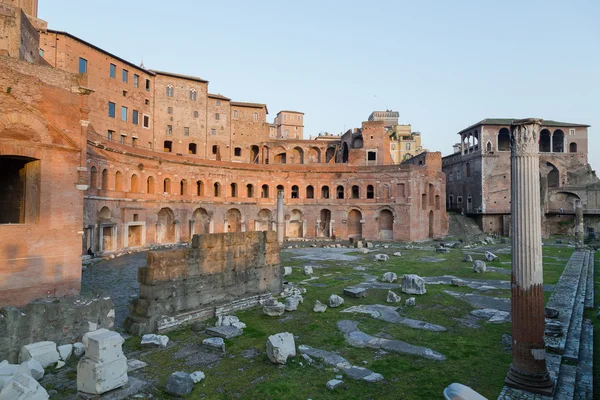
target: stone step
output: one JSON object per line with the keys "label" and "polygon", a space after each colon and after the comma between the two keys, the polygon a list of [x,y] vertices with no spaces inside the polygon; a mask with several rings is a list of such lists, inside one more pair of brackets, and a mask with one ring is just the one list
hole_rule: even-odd
{"label": "stone step", "polygon": [[576,381],[575,385],[574,398],[578,400],[592,400],[593,398],[593,326],[591,320],[584,320],[580,344],[580,349],[579,353],[580,357],[577,367]]}
{"label": "stone step", "polygon": [[590,257],[588,263],[587,284],[585,300],[585,309],[594,309],[594,269],[595,259],[594,261],[595,252],[590,252]]}
{"label": "stone step", "polygon": [[559,311],[559,315],[558,319],[561,323],[563,328],[563,335],[558,337],[545,335],[545,341],[547,349],[562,354],[564,353],[566,341],[570,326],[572,316],[578,291],[584,262],[589,255],[586,251],[576,250],[569,260],[547,304],[547,307],[554,308]]}
{"label": "stone step", "polygon": [[565,363],[564,359],[561,365],[557,383],[556,383],[554,395],[552,400],[573,400],[574,398],[575,387],[577,368],[576,366]]}
{"label": "stone step", "polygon": [[565,346],[564,359],[568,360],[572,362],[577,362],[579,358],[580,340],[581,336],[585,298],[587,287],[587,281],[588,277],[587,273],[589,266],[590,252],[586,250],[586,255],[582,267],[581,277],[579,282],[575,300]]}

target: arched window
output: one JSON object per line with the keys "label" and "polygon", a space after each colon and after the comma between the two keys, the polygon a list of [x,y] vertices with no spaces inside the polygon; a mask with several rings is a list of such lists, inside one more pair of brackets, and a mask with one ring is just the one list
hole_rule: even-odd
{"label": "arched window", "polygon": [[577,143],[573,142],[572,141],[569,145],[569,152],[572,153],[576,153],[577,151]]}
{"label": "arched window", "polygon": [[506,128],[501,128],[498,134],[498,141],[497,150],[500,151],[510,151],[510,133],[508,129]]}
{"label": "arched window", "polygon": [[170,83],[166,88],[166,96],[169,97],[173,97],[174,95],[174,88]]}
{"label": "arched window", "polygon": [[293,185],[291,189],[291,198],[299,198],[299,187],[297,185]]}
{"label": "arched window", "polygon": [[261,198],[269,198],[269,186],[267,184],[263,184],[261,188]]}
{"label": "arched window", "polygon": [[360,198],[360,189],[358,185],[353,185],[352,188],[352,192],[351,196],[353,199],[357,199]]}
{"label": "arched window", "polygon": [[163,193],[170,193],[171,191],[171,182],[169,178],[165,178],[163,182]]}
{"label": "arched window", "polygon": [[544,129],[540,132],[539,141],[539,151],[542,152],[550,152],[551,150],[551,137],[550,132],[548,129]]}
{"label": "arched window", "polygon": [[130,191],[135,193],[139,192],[139,188],[138,177],[135,173],[131,177]]}
{"label": "arched window", "polygon": [[147,193],[150,194],[154,194],[155,192],[155,185],[154,178],[151,176],[150,175],[147,179]]}
{"label": "arched window", "polygon": [[90,181],[90,188],[96,189],[97,187],[98,181],[97,183],[98,178],[98,175],[97,170],[95,166],[92,166],[91,168]]}
{"label": "arched window", "polygon": [[374,197],[374,189],[373,185],[368,185],[367,188],[367,199],[373,199]]}
{"label": "arched window", "polygon": [[326,186],[326,185],[322,187],[321,192],[321,198],[324,199],[328,199],[330,195],[329,192],[329,186]]}
{"label": "arched window", "polygon": [[200,180],[198,180],[196,184],[197,188],[196,192],[197,196],[204,196],[204,185],[202,181]]}
{"label": "arched window", "polygon": [[193,88],[191,89],[190,90],[190,94],[189,94],[191,102],[192,101],[196,101],[197,95],[197,93],[195,89]]}
{"label": "arched window", "polygon": [[254,121],[258,121],[258,113],[256,112],[254,112]]}
{"label": "arched window", "polygon": [[552,152],[555,152],[560,153],[564,152],[564,136],[565,136],[563,131],[559,129],[558,129],[556,130],[555,130],[552,136]]}
{"label": "arched window", "polygon": [[440,210],[440,195],[436,195],[435,198],[435,208],[436,210]]}
{"label": "arched window", "polygon": [[235,183],[231,183],[230,186],[231,197],[236,198],[238,196],[237,193],[237,184]]}
{"label": "arched window", "polygon": [[253,198],[254,196],[253,189],[254,189],[252,184],[247,184],[247,198]]}
{"label": "arched window", "polygon": [[282,185],[278,185],[276,189],[277,189],[277,194],[279,197],[279,192],[282,192],[283,194],[284,190],[284,186]]}
{"label": "arched window", "polygon": [[182,195],[182,196],[187,194],[187,181],[184,179],[183,178],[180,182],[180,195]]}
{"label": "arched window", "polygon": [[115,191],[123,191],[123,176],[121,172],[119,171],[117,171],[115,175]]}
{"label": "arched window", "polygon": [[488,152],[492,152],[492,143],[489,141],[488,140],[486,147],[486,151]]}
{"label": "arched window", "polygon": [[342,185],[338,185],[336,191],[336,195],[337,199],[344,199],[344,187]]}
{"label": "arched window", "polygon": [[215,184],[214,182],[214,197],[220,197],[220,185],[217,181]]}
{"label": "arched window", "polygon": [[306,188],[306,198],[309,199],[313,199],[314,197],[314,187],[312,185],[308,185]]}

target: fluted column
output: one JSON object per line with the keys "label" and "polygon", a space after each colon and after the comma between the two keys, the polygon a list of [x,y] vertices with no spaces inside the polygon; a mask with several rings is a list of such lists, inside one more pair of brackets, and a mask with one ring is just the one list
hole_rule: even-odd
{"label": "fluted column", "polygon": [[514,120],[511,126],[511,205],[512,227],[512,300],[511,308],[512,314],[512,352],[513,360],[505,381],[508,386],[536,393],[551,394],[553,390],[553,383],[550,379],[546,364],[546,353],[544,339],[545,328],[541,234],[540,185],[539,178],[539,148],[538,144],[541,120],[537,119]]}
{"label": "fluted column", "polygon": [[284,191],[280,190],[277,194],[277,210],[276,208],[277,214],[277,239],[279,244],[283,244],[284,238],[284,214],[283,199]]}
{"label": "fluted column", "polygon": [[584,241],[584,231],[583,214],[583,210],[581,200],[575,200],[575,232],[577,244],[579,248],[583,247]]}

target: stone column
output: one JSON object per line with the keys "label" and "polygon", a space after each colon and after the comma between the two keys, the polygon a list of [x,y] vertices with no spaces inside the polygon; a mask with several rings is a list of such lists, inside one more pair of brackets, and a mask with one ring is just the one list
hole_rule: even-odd
{"label": "stone column", "polygon": [[277,239],[280,245],[283,244],[284,238],[284,216],[283,197],[284,193],[281,189],[277,194]]}
{"label": "stone column", "polygon": [[504,383],[509,386],[535,393],[551,395],[553,391],[553,383],[549,376],[546,364],[546,353],[544,339],[545,325],[541,236],[540,188],[539,177],[539,148],[538,144],[541,120],[537,119],[514,120],[511,129],[511,205],[512,227],[512,295],[511,300],[512,322],[512,352],[513,360]]}
{"label": "stone column", "polygon": [[584,241],[584,234],[583,211],[582,204],[581,200],[575,200],[575,232],[578,249],[579,248],[583,247]]}

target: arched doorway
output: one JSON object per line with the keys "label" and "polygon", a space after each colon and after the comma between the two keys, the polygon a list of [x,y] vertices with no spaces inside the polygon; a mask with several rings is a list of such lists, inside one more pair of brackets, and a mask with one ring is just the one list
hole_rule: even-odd
{"label": "arched doorway", "polygon": [[289,221],[288,228],[287,236],[293,238],[299,238],[303,237],[303,212],[297,209],[295,209],[291,212]]}
{"label": "arched doorway", "polygon": [[510,151],[510,133],[508,128],[501,128],[498,135],[498,140],[497,147],[498,151]]}
{"label": "arched doorway", "polygon": [[388,240],[393,239],[393,226],[394,218],[393,213],[389,210],[385,209],[380,211],[378,218],[378,221],[379,239]]}
{"label": "arched doorway", "polygon": [[292,150],[290,158],[290,163],[297,164],[304,164],[304,150],[300,147],[296,147]]}
{"label": "arched doorway", "polygon": [[309,163],[320,163],[321,161],[321,153],[319,148],[315,147],[311,147],[308,152],[308,157]]}
{"label": "arched doorway", "polygon": [[316,236],[323,237],[330,237],[330,227],[331,215],[331,211],[327,209],[322,209],[320,212],[320,222],[318,228],[318,235]]}
{"label": "arched doorway", "polygon": [[435,212],[431,211],[429,213],[429,238],[434,238],[434,213]]}
{"label": "arched doorway", "polygon": [[241,212],[237,209],[234,208],[227,211],[225,219],[226,228],[225,232],[241,232],[242,220]]}
{"label": "arched doorway", "polygon": [[259,147],[256,145],[252,145],[250,149],[250,162],[253,163],[257,164],[260,163],[259,151]]}
{"label": "arched doorway", "polygon": [[547,167],[551,169],[547,176],[547,179],[548,187],[555,188],[559,187],[560,185],[560,175],[558,170],[552,163],[546,162]]}
{"label": "arched doorway", "polygon": [[336,148],[331,146],[327,148],[325,157],[326,161],[324,162],[329,163],[334,157],[336,152]]}
{"label": "arched doorway", "polygon": [[539,145],[539,152],[550,152],[551,150],[551,137],[550,132],[548,129],[544,129],[540,132]]}
{"label": "arched doorway", "polygon": [[203,208],[199,208],[194,211],[192,218],[192,230],[191,234],[205,234],[210,232],[210,217],[207,211]]}
{"label": "arched doorway", "polygon": [[359,210],[353,209],[348,214],[347,220],[348,238],[362,239],[362,224],[361,222],[362,218],[362,214]]}
{"label": "arched doorway", "polygon": [[176,243],[176,226],[175,219],[173,211],[169,208],[163,208],[158,212],[157,235],[157,242],[162,244],[165,243]]}
{"label": "arched doorway", "polygon": [[258,231],[265,231],[269,230],[269,226],[272,218],[272,214],[270,210],[264,209],[262,209],[258,212],[257,217],[255,223],[255,230]]}

